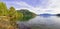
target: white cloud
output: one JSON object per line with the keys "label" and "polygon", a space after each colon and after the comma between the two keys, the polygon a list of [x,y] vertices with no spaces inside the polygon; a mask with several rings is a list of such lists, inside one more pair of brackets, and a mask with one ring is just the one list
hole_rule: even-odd
{"label": "white cloud", "polygon": [[[47,4],[46,8],[41,8],[44,6],[39,7],[41,6],[37,6],[35,7],[31,6],[25,2],[21,1],[22,2],[16,2],[16,4],[21,6],[23,7],[17,8],[15,9],[22,9],[20,8],[29,9],[31,11],[37,13],[35,14],[44,13],[49,13],[53,14],[60,13],[60,0],[49,0],[49,2],[47,2]],[[49,12],[49,10],[50,10],[50,11]]]}
{"label": "white cloud", "polygon": [[53,13],[60,13],[60,0],[49,0],[50,2],[49,1],[49,6],[47,8],[53,11],[51,12]]}
{"label": "white cloud", "polygon": [[16,7],[17,10],[25,8],[23,9],[27,9],[37,14],[45,12],[45,10],[40,7],[36,7],[30,6],[30,5],[26,3],[21,1],[22,2],[16,2],[17,5],[23,6],[25,7],[17,8]]}

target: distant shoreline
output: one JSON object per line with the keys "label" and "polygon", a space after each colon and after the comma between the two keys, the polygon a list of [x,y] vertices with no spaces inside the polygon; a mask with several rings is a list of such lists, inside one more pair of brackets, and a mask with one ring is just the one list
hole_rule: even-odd
{"label": "distant shoreline", "polygon": [[36,16],[60,16],[60,14],[39,14]]}

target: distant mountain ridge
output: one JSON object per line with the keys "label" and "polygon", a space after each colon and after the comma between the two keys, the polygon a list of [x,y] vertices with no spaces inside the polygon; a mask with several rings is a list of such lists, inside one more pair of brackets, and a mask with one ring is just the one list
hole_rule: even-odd
{"label": "distant mountain ridge", "polygon": [[37,16],[55,16],[57,14],[47,14],[43,13],[45,14],[40,14]]}

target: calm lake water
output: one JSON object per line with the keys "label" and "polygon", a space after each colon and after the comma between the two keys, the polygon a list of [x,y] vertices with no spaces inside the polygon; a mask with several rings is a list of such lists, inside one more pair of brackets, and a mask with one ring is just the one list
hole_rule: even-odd
{"label": "calm lake water", "polygon": [[35,18],[28,20],[30,21],[23,22],[19,22],[21,26],[22,23],[26,25],[27,26],[31,27],[33,29],[60,29],[60,17],[56,16],[36,16]]}

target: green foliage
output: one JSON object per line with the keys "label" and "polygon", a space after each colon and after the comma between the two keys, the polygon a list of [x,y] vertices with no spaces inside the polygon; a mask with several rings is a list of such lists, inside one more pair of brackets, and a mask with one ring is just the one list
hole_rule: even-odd
{"label": "green foliage", "polygon": [[16,11],[14,7],[10,7],[9,12],[9,16],[11,16],[11,17],[15,15]]}
{"label": "green foliage", "polygon": [[10,7],[9,14],[9,15],[11,19],[12,20],[18,21],[17,20],[22,18],[23,17],[22,13],[17,12],[14,7]]}
{"label": "green foliage", "polygon": [[6,16],[4,15],[8,15],[8,11],[6,6],[7,5],[2,2],[0,2],[0,17],[2,15]]}
{"label": "green foliage", "polygon": [[36,16],[37,15],[31,12],[26,9],[22,9],[20,10],[16,10],[19,12],[23,13],[23,19],[19,20],[22,21],[26,21]]}

